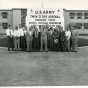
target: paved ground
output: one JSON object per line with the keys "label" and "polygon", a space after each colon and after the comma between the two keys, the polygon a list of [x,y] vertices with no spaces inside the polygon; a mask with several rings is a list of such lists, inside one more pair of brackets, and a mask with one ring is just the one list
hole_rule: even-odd
{"label": "paved ground", "polygon": [[7,49],[0,48],[0,86],[33,86],[31,85],[38,86],[40,85],[45,86],[53,86],[62,85],[66,86],[73,85],[88,85],[88,47],[84,47],[86,48],[80,48],[78,53],[70,52],[46,52],[48,53],[42,52],[8,52]]}

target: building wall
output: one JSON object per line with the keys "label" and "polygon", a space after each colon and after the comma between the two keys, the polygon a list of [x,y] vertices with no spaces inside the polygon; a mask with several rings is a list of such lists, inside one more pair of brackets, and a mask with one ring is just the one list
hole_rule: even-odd
{"label": "building wall", "polygon": [[13,28],[14,30],[17,25],[18,27],[20,23],[21,25],[21,9],[12,9],[12,22]]}
{"label": "building wall", "polygon": [[[5,29],[3,29],[2,23],[7,23],[13,26],[14,29],[16,25],[17,26],[19,26],[17,25],[22,24],[23,27],[25,24],[25,20],[27,13],[27,9],[20,9],[22,8],[18,9],[17,7],[17,9],[3,10],[4,9],[0,10],[0,34],[3,33],[1,34],[5,33]],[[88,13],[88,10],[68,10],[64,9],[64,20],[65,30],[66,28],[68,25],[68,24],[72,24],[73,26],[77,26],[77,23],[81,23],[82,25],[81,29],[79,30],[83,29],[84,31],[85,27],[84,29],[84,23],[87,23],[88,26],[88,18],[86,20],[85,17],[85,13]],[[4,12],[8,13],[8,17],[4,19],[2,16],[2,13]],[[74,19],[71,19],[70,17],[70,13],[75,13]],[[81,17],[83,18],[79,19],[78,20],[78,16],[77,13],[82,13],[82,16]],[[86,15],[88,16],[88,14]],[[87,29],[88,29],[87,27],[86,30]]]}
{"label": "building wall", "polygon": [[[0,10],[0,33],[4,33],[5,29],[3,29],[3,25],[2,24],[4,23],[11,24],[11,10]],[[5,12],[8,14],[7,17],[8,18],[3,18],[2,13]]]}
{"label": "building wall", "polygon": [[[81,26],[80,31],[81,29],[85,30],[84,26],[86,22],[87,26],[88,24],[88,18],[85,19],[85,14],[85,13],[88,13],[88,11],[88,10],[64,10],[64,18],[65,24],[65,28],[70,24],[74,26],[76,28],[74,29],[79,29],[77,26],[78,23],[78,26],[80,22],[82,24],[82,28]],[[73,20],[72,18],[71,20],[70,16],[71,18],[70,13],[75,13]],[[80,16],[77,14],[81,13],[83,15]],[[86,17],[88,17],[88,14],[87,14]],[[77,17],[82,17],[80,18]],[[88,29],[87,27],[86,29]]]}
{"label": "building wall", "polygon": [[21,25],[24,26],[25,26],[26,22],[27,10],[28,9],[21,9]]}
{"label": "building wall", "polygon": [[[4,10],[5,9],[0,10],[0,34],[4,34],[6,29],[5,27],[4,29],[2,24],[5,23],[9,24],[7,25],[12,25],[13,29],[20,24],[22,24],[23,27],[25,24],[25,20],[27,13],[27,9],[23,9],[19,8],[18,10],[18,8],[16,9]],[[4,12],[8,14],[7,17],[8,18],[3,18],[2,13]]]}

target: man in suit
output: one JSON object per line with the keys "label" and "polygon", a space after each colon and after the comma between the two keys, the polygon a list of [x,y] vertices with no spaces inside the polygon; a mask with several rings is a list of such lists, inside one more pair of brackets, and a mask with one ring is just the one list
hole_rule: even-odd
{"label": "man in suit", "polygon": [[20,46],[21,50],[25,51],[24,50],[25,46],[24,44],[25,42],[24,35],[23,26],[22,28],[21,24],[19,24],[19,28],[18,29],[20,33]]}
{"label": "man in suit", "polygon": [[59,47],[59,34],[58,29],[55,28],[53,34],[53,41],[54,45],[53,46],[55,47],[53,47],[55,51],[58,51]]}
{"label": "man in suit", "polygon": [[27,45],[26,47],[27,43],[26,45],[26,39],[27,27],[25,27],[27,26],[23,27],[24,37],[24,41],[23,39],[24,43],[24,51],[26,51]]}
{"label": "man in suit", "polygon": [[41,25],[38,26],[39,38],[38,36],[39,44],[39,51],[41,47]]}
{"label": "man in suit", "polygon": [[33,37],[34,43],[33,41],[34,45],[33,43],[34,46],[34,49],[37,50],[39,49],[39,32],[37,27],[35,27],[35,29],[33,33]]}
{"label": "man in suit", "polygon": [[48,30],[48,37],[47,35],[48,39],[48,46],[49,50],[52,50],[53,48],[53,37],[52,36],[53,32],[53,28],[51,26]]}
{"label": "man in suit", "polygon": [[60,45],[60,51],[66,51],[66,38],[65,31],[61,29],[60,32],[60,39],[59,37]]}
{"label": "man in suit", "polygon": [[26,41],[27,47],[27,51],[32,51],[32,46],[33,34],[32,28],[31,26],[28,30],[27,28],[26,37]]}

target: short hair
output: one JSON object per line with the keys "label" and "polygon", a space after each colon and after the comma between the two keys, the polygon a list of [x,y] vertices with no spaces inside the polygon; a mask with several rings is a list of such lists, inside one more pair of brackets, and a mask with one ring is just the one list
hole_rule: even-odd
{"label": "short hair", "polygon": [[18,26],[16,26],[15,29],[18,29]]}
{"label": "short hair", "polygon": [[8,26],[9,27],[11,27],[10,23]]}
{"label": "short hair", "polygon": [[23,25],[19,24],[20,27],[23,27],[21,26]]}

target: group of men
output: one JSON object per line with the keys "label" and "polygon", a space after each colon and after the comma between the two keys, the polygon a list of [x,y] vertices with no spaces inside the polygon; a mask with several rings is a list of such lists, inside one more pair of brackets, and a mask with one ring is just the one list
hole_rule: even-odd
{"label": "group of men", "polygon": [[38,27],[37,27],[34,25],[33,25],[29,27],[22,27],[19,23],[19,26],[16,26],[14,30],[11,25],[9,25],[7,31],[6,29],[6,33],[8,41],[8,50],[9,52],[12,48],[12,51],[16,50],[31,51],[76,51],[77,43],[77,36],[78,36],[76,32],[75,34],[73,30],[72,32],[73,29],[71,25],[67,25],[69,26],[64,30],[63,31],[63,27],[59,25],[55,27],[51,27],[50,25],[50,27],[47,25],[41,25]]}

